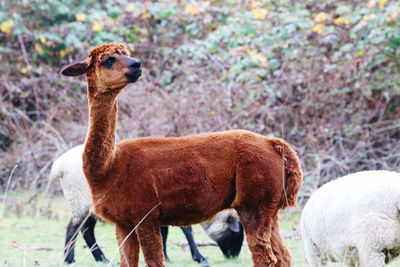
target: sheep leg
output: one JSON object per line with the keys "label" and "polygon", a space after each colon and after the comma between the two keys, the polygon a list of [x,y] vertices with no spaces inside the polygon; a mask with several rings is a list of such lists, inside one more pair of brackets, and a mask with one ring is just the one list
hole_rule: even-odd
{"label": "sheep leg", "polygon": [[370,248],[366,249],[361,248],[359,250],[360,266],[363,267],[384,267],[385,265],[385,256],[383,252],[381,251],[377,251]]}
{"label": "sheep leg", "polygon": [[207,261],[206,258],[201,255],[195,242],[194,239],[191,226],[187,227],[181,227],[182,230],[188,242],[192,256],[192,259],[197,262],[202,264],[202,266],[207,267],[209,266]]}
{"label": "sheep leg", "polygon": [[328,258],[324,255],[323,255],[318,247],[311,241],[309,237],[304,239],[304,248],[308,262],[311,267],[321,266],[325,266],[327,263]]}
{"label": "sheep leg", "polygon": [[166,243],[168,234],[168,226],[161,226],[160,229],[162,237],[163,245],[163,250],[165,258],[166,261],[170,261],[169,257],[168,257],[166,249],[167,245]]}
{"label": "sheep leg", "polygon": [[74,249],[80,223],[74,223],[74,220],[71,218],[69,222],[67,227],[65,244],[64,251],[64,261],[68,263],[72,263],[75,262],[74,257]]}
{"label": "sheep leg", "polygon": [[116,233],[116,237],[120,252],[120,267],[139,267],[139,244],[136,232],[134,231],[132,232],[133,227],[127,227],[123,225],[116,225],[115,227]]}
{"label": "sheep leg", "polygon": [[260,209],[256,211],[246,210],[237,209],[239,216],[244,228],[246,235],[248,245],[252,255],[253,266],[256,267],[274,266],[278,261],[272,247],[273,243],[271,242],[273,218],[277,217],[277,210],[264,210],[260,208]]}
{"label": "sheep leg", "polygon": [[96,218],[95,220],[94,216],[90,216],[85,222],[81,230],[84,239],[88,247],[91,251],[94,257],[97,262],[103,261],[107,261],[104,254],[103,253],[97,243],[95,237],[94,233],[94,229],[96,222]]}
{"label": "sheep leg", "polygon": [[145,259],[146,265],[149,267],[163,267],[165,266],[163,253],[162,240],[160,232],[160,226],[158,222],[152,220],[152,221],[140,224],[136,230],[141,248]]}

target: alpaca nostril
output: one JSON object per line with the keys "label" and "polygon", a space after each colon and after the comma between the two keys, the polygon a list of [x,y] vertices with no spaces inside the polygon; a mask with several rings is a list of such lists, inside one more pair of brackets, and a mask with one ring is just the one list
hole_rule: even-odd
{"label": "alpaca nostril", "polygon": [[140,61],[132,60],[129,66],[131,68],[140,68],[141,66],[141,65]]}

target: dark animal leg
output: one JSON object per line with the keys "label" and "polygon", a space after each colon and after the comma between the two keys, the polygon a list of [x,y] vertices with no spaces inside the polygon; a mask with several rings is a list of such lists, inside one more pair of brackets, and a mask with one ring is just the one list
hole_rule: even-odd
{"label": "dark animal leg", "polygon": [[74,225],[71,218],[67,227],[65,244],[64,251],[64,261],[68,263],[72,263],[75,261],[74,258],[74,249],[80,223],[78,223]]}
{"label": "dark animal leg", "polygon": [[169,257],[167,256],[166,245],[167,238],[168,234],[168,226],[161,226],[160,229],[162,237],[163,243],[163,250],[166,261],[170,261]]}
{"label": "dark animal leg", "polygon": [[205,257],[201,255],[195,242],[193,237],[192,228],[191,226],[187,227],[181,227],[182,230],[185,235],[189,245],[193,260],[197,262],[202,264],[202,266],[209,266],[207,261]]}
{"label": "dark animal leg", "polygon": [[107,261],[104,254],[103,253],[96,242],[95,236],[94,233],[94,228],[96,223],[96,219],[92,216],[90,216],[85,222],[81,230],[82,233],[88,247],[91,251],[94,257],[97,262],[106,261]]}

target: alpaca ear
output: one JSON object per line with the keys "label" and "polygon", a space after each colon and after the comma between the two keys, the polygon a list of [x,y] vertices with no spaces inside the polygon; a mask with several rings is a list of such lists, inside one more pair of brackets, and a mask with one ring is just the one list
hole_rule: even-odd
{"label": "alpaca ear", "polygon": [[72,63],[68,65],[63,67],[60,71],[60,74],[67,76],[78,76],[86,73],[89,69],[93,67],[93,64],[89,65],[89,63],[91,60],[92,59],[88,58],[84,60],[79,62]]}

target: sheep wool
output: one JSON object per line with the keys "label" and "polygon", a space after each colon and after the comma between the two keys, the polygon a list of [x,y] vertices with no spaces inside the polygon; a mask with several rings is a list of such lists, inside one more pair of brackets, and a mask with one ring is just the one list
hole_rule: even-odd
{"label": "sheep wool", "polygon": [[88,215],[91,204],[90,194],[88,185],[86,179],[84,179],[82,168],[82,154],[84,146],[82,144],[71,149],[56,159],[51,168],[50,177],[51,180],[60,179],[64,195],[71,207],[71,220],[74,225],[79,223]]}
{"label": "sheep wool", "polygon": [[231,230],[229,225],[228,222],[228,218],[230,217],[234,219],[237,224],[237,228],[236,232],[239,232],[239,221],[238,216],[236,211],[232,209],[228,209],[220,212],[212,218],[212,220],[200,223],[201,225],[209,236],[209,237],[215,241],[217,241],[227,236]]}
{"label": "sheep wool", "polygon": [[308,262],[312,266],[326,265],[328,260],[359,266],[371,266],[376,267],[383,266],[400,253],[400,173],[388,171],[362,171],[342,177],[326,184],[320,188],[313,194],[304,208],[301,220],[301,230]]}

